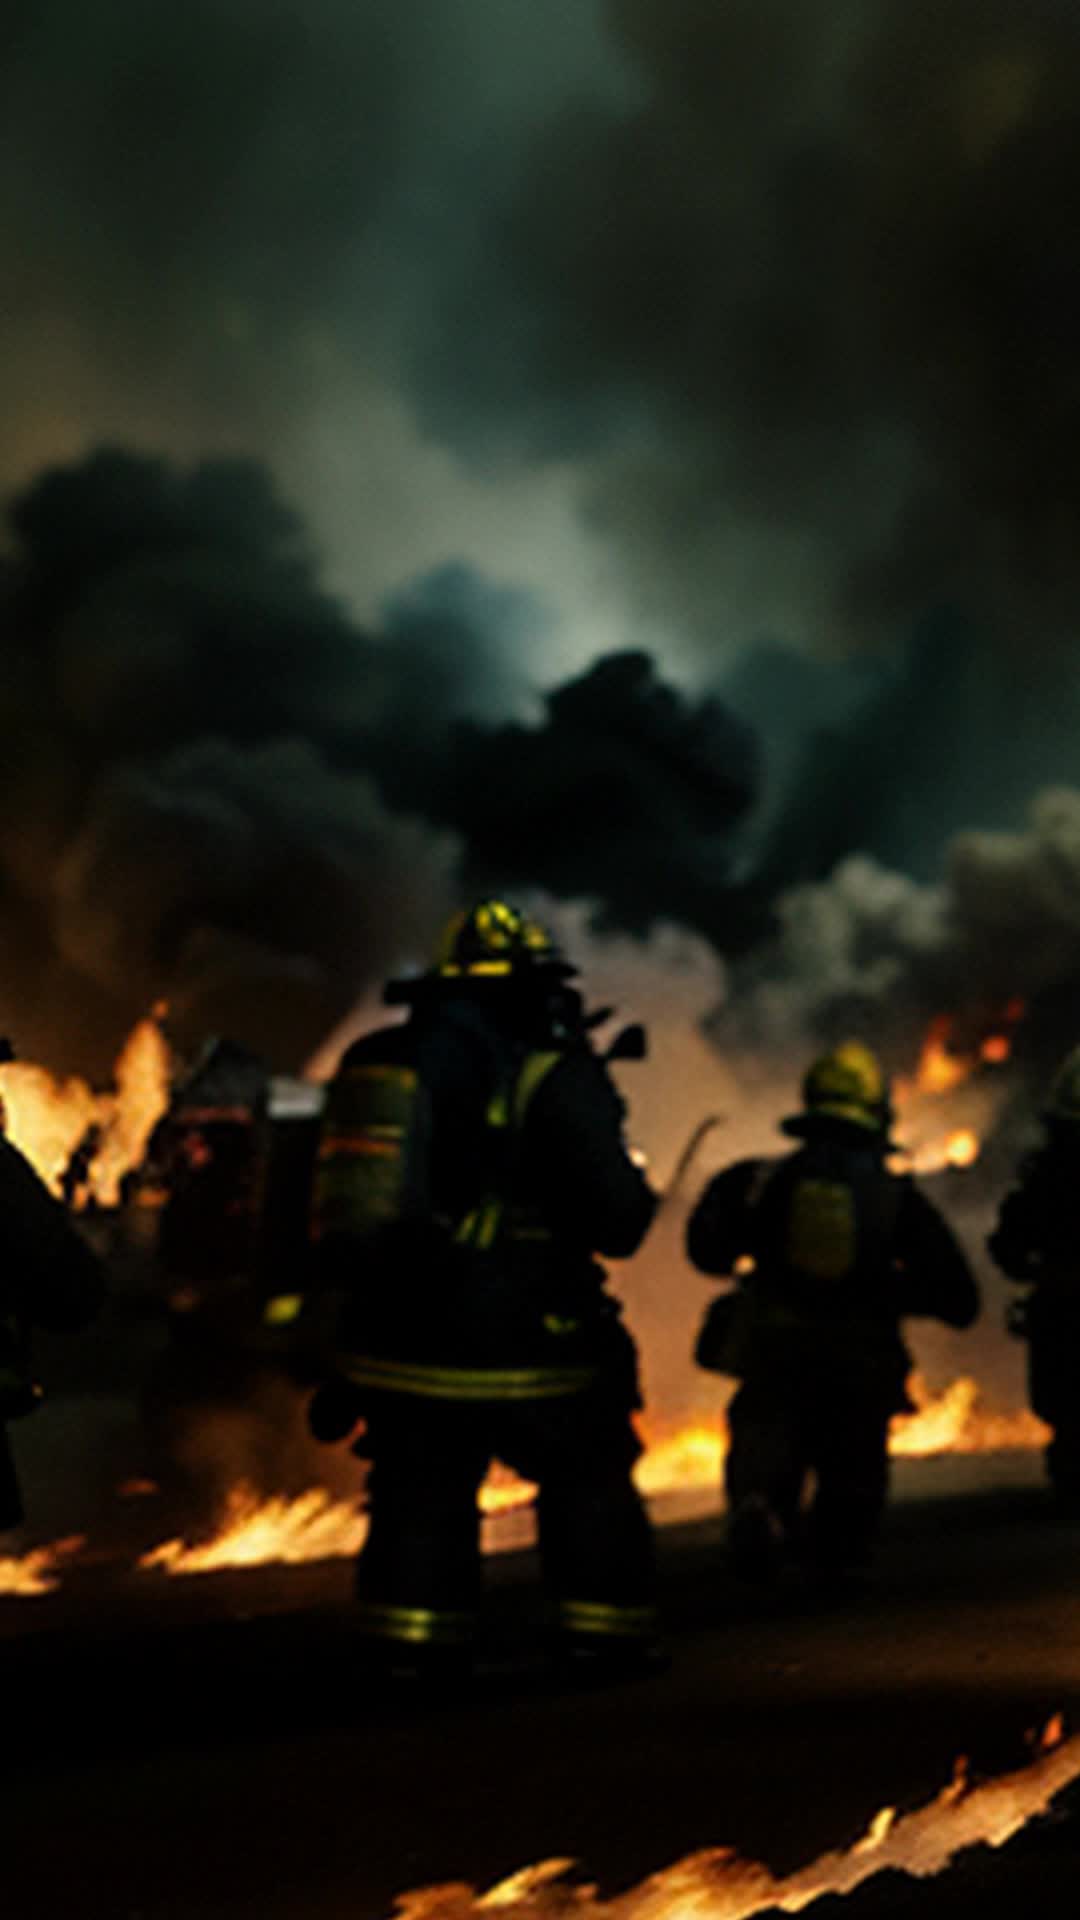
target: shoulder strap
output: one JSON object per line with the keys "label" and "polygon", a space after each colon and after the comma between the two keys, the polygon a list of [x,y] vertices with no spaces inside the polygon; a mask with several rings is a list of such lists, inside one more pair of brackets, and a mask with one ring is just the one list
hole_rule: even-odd
{"label": "shoulder strap", "polygon": [[503,1222],[514,1160],[514,1148],[520,1137],[535,1095],[564,1056],[561,1052],[529,1052],[510,1082],[499,1087],[490,1099],[486,1114],[486,1126],[504,1145],[497,1157],[498,1169],[497,1185],[469,1213],[457,1228],[455,1238],[461,1243],[486,1252],[494,1245]]}

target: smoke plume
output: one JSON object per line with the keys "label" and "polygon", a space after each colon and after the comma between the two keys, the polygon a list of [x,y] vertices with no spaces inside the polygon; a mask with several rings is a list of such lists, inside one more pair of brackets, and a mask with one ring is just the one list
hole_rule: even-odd
{"label": "smoke plume", "polygon": [[754,794],[753,742],[720,704],[676,695],[642,655],[611,659],[549,696],[543,725],[512,724],[505,716],[529,702],[531,649],[544,617],[529,595],[488,584],[459,565],[422,578],[393,598],[379,629],[365,630],[321,588],[304,529],[257,464],[217,461],[187,469],[115,450],[44,475],[16,501],[10,516],[15,545],[2,580],[0,635],[8,671],[1,702],[6,748],[0,783],[0,881],[5,897],[3,1017],[23,1050],[93,1071],[105,1065],[126,1027],[153,999],[168,999],[175,1033],[190,1044],[224,1030],[282,1066],[296,1066],[356,1000],[397,967],[421,961],[462,890],[511,883],[591,896],[614,925],[645,928],[665,910],[693,925],[721,890],[727,844]]}
{"label": "smoke plume", "polygon": [[1077,1043],[1076,1010],[1080,988],[1080,792],[1062,787],[1038,795],[1023,832],[970,831],[951,840],[939,879],[924,884],[861,855],[844,860],[825,881],[792,889],[777,903],[778,936],[735,969],[728,1004],[713,1016],[711,1031],[725,1049],[746,1057],[803,1059],[810,1048],[861,1032],[882,1050],[894,1068],[910,1068],[931,1017],[953,1015],[961,1048],[998,1023],[1003,1010],[1022,1002],[1026,1014],[1016,1042],[1029,1067],[1045,1074],[1059,1051]]}
{"label": "smoke plume", "polygon": [[717,698],[691,699],[665,684],[647,654],[626,653],[603,658],[581,676],[547,694],[542,725],[462,726],[447,745],[428,807],[460,833],[466,843],[468,880],[472,891],[496,885],[543,887],[564,898],[594,898],[606,924],[641,934],[666,919],[709,935],[720,950],[734,944],[744,910],[730,871],[739,829],[757,794],[756,740]]}

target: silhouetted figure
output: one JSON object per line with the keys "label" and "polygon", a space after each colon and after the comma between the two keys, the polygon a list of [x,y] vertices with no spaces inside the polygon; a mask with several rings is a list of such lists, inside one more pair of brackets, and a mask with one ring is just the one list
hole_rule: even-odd
{"label": "silhouetted figure", "polygon": [[18,1525],[25,1516],[7,1433],[7,1423],[33,1412],[43,1397],[33,1373],[29,1342],[34,1329],[75,1330],[91,1321],[104,1296],[104,1276],[100,1263],[23,1155],[8,1141],[0,1137],[0,1531]]}
{"label": "silhouetted figure", "polygon": [[1032,1408],[1054,1431],[1045,1456],[1048,1476],[1061,1511],[1080,1519],[1080,1048],[1067,1057],[1056,1078],[1044,1117],[1045,1142],[1021,1164],[1017,1186],[1006,1196],[988,1246],[992,1259],[1011,1280],[1029,1290],[1009,1307],[1009,1330],[1028,1342],[1029,1397]]}
{"label": "silhouetted figure", "polygon": [[543,930],[500,901],[487,901],[454,921],[433,971],[387,995],[409,1003],[409,1021],[371,1035],[350,1049],[328,1094],[315,1190],[320,1263],[345,1292],[337,1372],[313,1403],[312,1423],[322,1438],[341,1437],[362,1414],[367,1426],[361,1450],[371,1458],[371,1535],[359,1561],[357,1589],[364,1631],[396,1663],[465,1666],[475,1633],[480,1584],[477,1496],[493,1457],[539,1485],[540,1550],[565,1652],[593,1667],[646,1659],[655,1632],[651,1533],[631,1475],[640,1447],[629,1416],[639,1403],[635,1351],[595,1255],[627,1256],[638,1246],[653,1216],[654,1196],[624,1147],[622,1102],[593,1048],[569,968]]}
{"label": "silhouetted figure", "polygon": [[[905,1316],[928,1316],[964,1328],[978,1315],[978,1291],[965,1257],[941,1216],[911,1180],[888,1169],[890,1110],[887,1087],[875,1057],[852,1042],[814,1063],[804,1081],[804,1110],[782,1126],[802,1144],[785,1158],[740,1161],[713,1179],[690,1219],[686,1241],[690,1258],[704,1273],[737,1277],[737,1290],[714,1303],[698,1341],[698,1363],[741,1382],[729,1409],[730,1445],[726,1473],[731,1548],[740,1571],[765,1578],[777,1571],[785,1548],[803,1544],[813,1564],[832,1574],[867,1563],[887,1495],[889,1418],[909,1405],[904,1385],[912,1363],[899,1329]],[[802,1501],[811,1475],[815,1485],[803,1539]]]}

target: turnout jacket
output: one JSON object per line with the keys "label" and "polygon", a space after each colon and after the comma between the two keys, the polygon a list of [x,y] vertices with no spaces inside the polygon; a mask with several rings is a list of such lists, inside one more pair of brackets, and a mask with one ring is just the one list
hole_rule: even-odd
{"label": "turnout jacket", "polygon": [[1010,1331],[1029,1342],[1029,1399],[1034,1410],[1053,1427],[1072,1426],[1077,1402],[1076,1376],[1080,1357],[1080,1203],[1077,1196],[1078,1153],[1070,1132],[1054,1137],[1023,1164],[1018,1185],[1005,1198],[987,1248],[995,1262],[1010,1279],[1030,1290],[1012,1305],[1006,1321]]}
{"label": "turnout jacket", "polygon": [[708,1274],[737,1277],[739,1290],[732,1300],[725,1371],[747,1380],[760,1370],[781,1369],[802,1377],[812,1370],[834,1385],[859,1381],[898,1408],[904,1404],[903,1383],[911,1364],[898,1323],[906,1316],[931,1316],[959,1329],[973,1323],[979,1309],[978,1289],[965,1256],[941,1215],[910,1178],[892,1173],[860,1129],[838,1122],[821,1123],[796,1152],[777,1160],[745,1160],[720,1173],[707,1187],[687,1226],[687,1250],[692,1263]]}
{"label": "turnout jacket", "polygon": [[513,1031],[474,997],[447,995],[416,1009],[407,1024],[369,1035],[344,1056],[342,1075],[370,1065],[414,1072],[424,1106],[412,1129],[423,1135],[420,1192],[406,1193],[402,1216],[371,1237],[331,1236],[319,1255],[345,1294],[338,1368],[358,1386],[450,1399],[531,1399],[581,1391],[606,1369],[620,1374],[632,1401],[635,1357],[597,1256],[628,1257],[647,1232],[657,1201],[623,1142],[623,1105],[605,1066],[583,1038],[554,1048]]}
{"label": "turnout jacket", "polygon": [[1022,1163],[1018,1185],[1004,1197],[996,1227],[988,1239],[988,1249],[997,1266],[1013,1281],[1034,1286],[1041,1295],[1071,1300],[1080,1319],[1080,1154],[1071,1142],[1053,1140]]}

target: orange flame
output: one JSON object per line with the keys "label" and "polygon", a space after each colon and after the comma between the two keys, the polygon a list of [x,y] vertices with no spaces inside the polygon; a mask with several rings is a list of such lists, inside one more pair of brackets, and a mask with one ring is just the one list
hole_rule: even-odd
{"label": "orange flame", "polygon": [[[141,1570],[159,1569],[175,1576],[275,1563],[292,1564],[349,1557],[359,1551],[367,1535],[367,1517],[350,1501],[337,1500],[326,1489],[313,1489],[293,1499],[280,1496],[261,1498],[250,1486],[241,1485],[231,1490],[221,1525],[210,1540],[193,1543],[174,1537],[146,1554],[137,1563]],[[995,1414],[980,1408],[977,1382],[961,1378],[936,1397],[916,1375],[910,1384],[917,1411],[897,1417],[891,1425],[890,1450],[894,1456],[924,1458],[947,1453],[968,1454],[1037,1448],[1047,1444],[1048,1430],[1030,1413]],[[669,1430],[641,1426],[647,1447],[634,1475],[640,1491],[648,1499],[679,1492],[718,1491],[728,1441],[722,1425],[699,1419]],[[480,1491],[480,1511],[487,1517],[529,1506],[537,1488],[497,1465]]]}
{"label": "orange flame", "polygon": [[99,1205],[114,1206],[119,1203],[121,1182],[126,1174],[141,1165],[153,1130],[170,1105],[170,1055],[160,1024],[149,1018],[136,1025],[121,1052],[115,1067],[116,1092],[104,1117],[104,1131],[101,1145],[89,1168],[90,1191]]}
{"label": "orange flame", "polygon": [[55,1194],[61,1191],[61,1179],[76,1149],[93,1126],[102,1136],[87,1173],[85,1193],[104,1206],[116,1205],[123,1176],[141,1162],[151,1131],[168,1106],[170,1073],[167,1043],[155,1018],[140,1022],[129,1036],[115,1066],[116,1091],[98,1094],[78,1076],[60,1080],[43,1067],[18,1061],[0,1066],[0,1098],[6,1115],[6,1133]]}
{"label": "orange flame", "polygon": [[[280,1496],[263,1497],[243,1482],[229,1492],[221,1525],[209,1540],[193,1543],[174,1537],[143,1555],[137,1564],[140,1571],[160,1569],[171,1575],[185,1575],[272,1564],[291,1565],[351,1557],[359,1551],[368,1535],[368,1518],[353,1501],[336,1499],[327,1489],[314,1488],[295,1498]],[[529,1506],[537,1490],[502,1467],[495,1467],[481,1491],[479,1505],[485,1516]]]}
{"label": "orange flame", "polygon": [[938,1095],[950,1092],[969,1078],[974,1064],[970,1058],[951,1053],[947,1043],[954,1024],[949,1016],[941,1016],[933,1020],[924,1041],[915,1075],[914,1088],[919,1093]]}
{"label": "orange flame", "polygon": [[[893,1087],[894,1104],[900,1111],[921,1099],[936,1099],[949,1095],[969,1081],[979,1068],[1004,1066],[1011,1058],[1013,1050],[1012,1029],[1025,1017],[1026,1007],[1022,1000],[1013,999],[998,1014],[998,1025],[986,1034],[974,1049],[959,1050],[950,1044],[955,1032],[955,1021],[952,1015],[939,1015],[932,1020],[925,1035],[914,1075],[897,1077]],[[934,1149],[926,1149],[932,1163],[924,1167],[916,1166],[914,1171],[935,1171],[949,1160],[939,1161],[933,1158]],[[972,1164],[969,1159],[959,1164]]]}
{"label": "orange flame", "polygon": [[91,1125],[98,1121],[98,1099],[87,1084],[77,1077],[62,1081],[37,1065],[17,1061],[0,1066],[0,1096],[6,1116],[5,1132],[55,1194],[59,1192],[61,1177],[75,1150]]}
{"label": "orange flame", "polygon": [[[1029,1409],[998,1413],[982,1407],[979,1384],[969,1376],[957,1379],[937,1395],[917,1373],[908,1382],[915,1411],[896,1416],[891,1423],[889,1449],[894,1458],[928,1458],[948,1454],[973,1454],[1035,1450],[1046,1446],[1050,1431]],[[669,1493],[704,1489],[718,1485],[727,1451],[727,1434],[720,1426],[701,1417],[675,1429],[654,1429],[646,1419],[641,1428],[647,1449],[635,1472],[638,1488],[648,1499]]]}
{"label": "orange flame", "polygon": [[0,1597],[36,1597],[56,1591],[61,1583],[60,1576],[66,1566],[84,1547],[86,1541],[80,1536],[74,1536],[34,1550],[20,1557],[0,1556]]}
{"label": "orange flame", "polygon": [[982,1150],[982,1144],[977,1133],[971,1128],[960,1128],[935,1141],[918,1145],[907,1151],[901,1150],[898,1157],[901,1165],[917,1175],[933,1174],[950,1169],[966,1170],[978,1163]]}
{"label": "orange flame", "polygon": [[175,1537],[142,1556],[137,1563],[139,1570],[163,1569],[167,1574],[195,1574],[274,1563],[293,1564],[347,1557],[359,1551],[368,1533],[367,1517],[351,1502],[337,1500],[325,1489],[313,1489],[292,1500],[280,1495],[262,1500],[249,1485],[242,1484],[230,1490],[221,1527],[209,1541],[192,1544]]}
{"label": "orange flame", "polygon": [[1017,1772],[973,1785],[962,1762],[952,1782],[929,1804],[899,1817],[891,1807],[876,1815],[864,1836],[848,1849],[830,1852],[792,1875],[777,1879],[766,1866],[744,1860],[727,1848],[696,1853],[612,1900],[599,1901],[595,1889],[574,1886],[565,1878],[572,1861],[550,1860],[516,1874],[481,1895],[466,1886],[429,1887],[398,1898],[398,1920],[477,1920],[494,1909],[514,1920],[675,1920],[692,1913],[696,1920],[745,1920],[768,1911],[803,1912],[830,1895],[846,1895],[887,1869],[916,1880],[937,1877],[964,1851],[978,1844],[1000,1849],[1080,1776],[1080,1737],[1074,1737]]}

